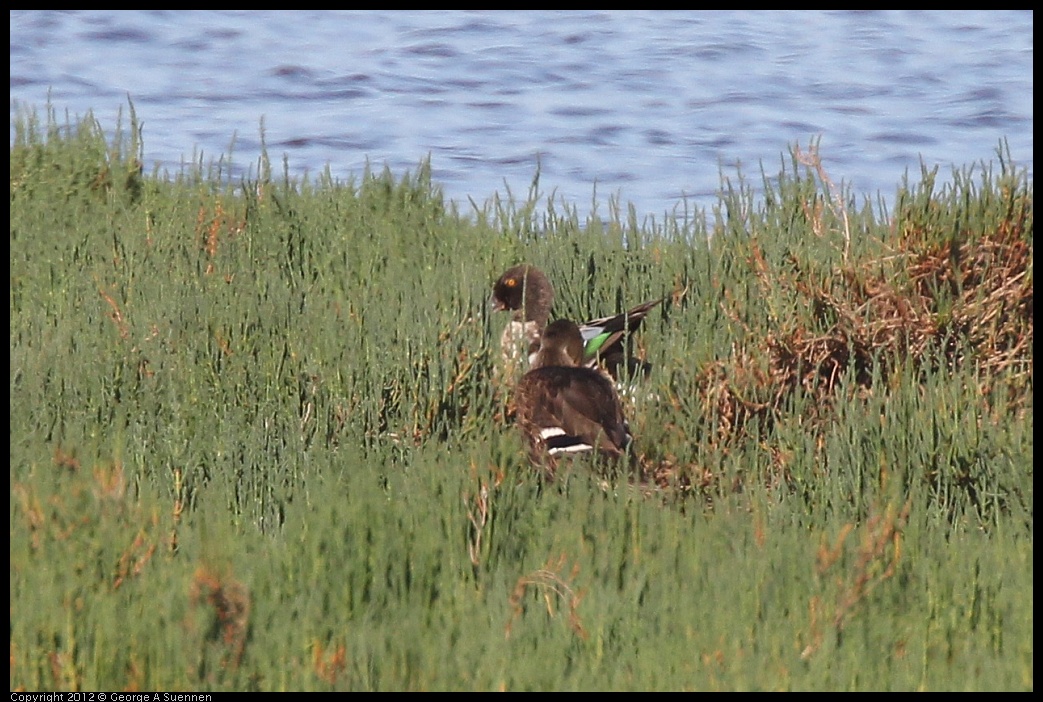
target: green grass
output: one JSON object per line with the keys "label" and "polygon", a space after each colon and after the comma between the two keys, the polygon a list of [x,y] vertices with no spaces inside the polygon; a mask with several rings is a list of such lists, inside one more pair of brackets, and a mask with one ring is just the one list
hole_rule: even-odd
{"label": "green grass", "polygon": [[[222,163],[176,173],[144,173],[134,110],[110,140],[92,116],[72,124],[23,115],[11,150],[10,221],[11,690],[1031,690],[1033,686],[1032,471],[1032,184],[1000,148],[998,168],[976,164],[938,188],[932,171],[899,189],[893,213],[834,188],[814,158],[800,152],[755,195],[739,178],[723,182],[720,204],[703,219],[642,219],[610,202],[604,220],[581,221],[566,202],[539,203],[538,177],[525,201],[491,198],[462,212],[447,204],[424,162],[413,173],[366,172],[346,183],[274,176],[265,157],[246,180],[229,182]],[[540,265],[556,284],[558,315],[597,317],[664,294],[672,298],[643,324],[638,349],[655,364],[647,396],[627,406],[647,481],[638,486],[578,464],[548,484],[528,465],[494,370],[503,318],[488,311],[491,282],[520,260]]]}

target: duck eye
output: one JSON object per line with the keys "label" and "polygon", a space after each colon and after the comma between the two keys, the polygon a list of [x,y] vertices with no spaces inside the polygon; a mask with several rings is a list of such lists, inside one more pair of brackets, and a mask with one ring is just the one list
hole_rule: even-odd
{"label": "duck eye", "polygon": [[516,287],[518,283],[517,279],[512,278],[507,280],[505,284],[509,287],[511,288]]}

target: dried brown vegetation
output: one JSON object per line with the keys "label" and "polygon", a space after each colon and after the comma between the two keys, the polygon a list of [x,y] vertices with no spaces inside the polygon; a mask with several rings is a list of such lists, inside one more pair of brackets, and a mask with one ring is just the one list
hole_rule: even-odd
{"label": "dried brown vegetation", "polygon": [[[1008,390],[1003,400],[1008,411],[1023,412],[1031,401],[1033,324],[1032,232],[1032,195],[1010,195],[1006,217],[996,225],[980,229],[957,223],[955,232],[943,225],[936,210],[924,217],[921,203],[909,203],[894,216],[890,232],[874,255],[851,258],[847,213],[840,207],[834,219],[842,223],[837,265],[822,264],[812,256],[788,253],[771,261],[756,237],[749,238],[745,264],[757,286],[745,304],[726,294],[722,313],[745,332],[743,341],[735,345],[730,356],[699,368],[695,385],[703,417],[713,417],[713,433],[700,438],[726,451],[741,438],[767,430],[793,407],[801,407],[803,425],[814,430],[830,418],[833,404],[841,391],[863,396],[888,390],[890,376],[900,368],[918,378],[963,369],[975,369],[986,410],[998,378]],[[698,466],[682,466],[658,458],[643,467],[661,483],[703,488],[714,481],[712,474]],[[810,233],[818,239],[826,234],[821,201],[804,207],[803,214]],[[768,331],[747,321],[758,317],[754,307],[766,306]],[[826,184],[830,184],[816,159],[808,158]]]}

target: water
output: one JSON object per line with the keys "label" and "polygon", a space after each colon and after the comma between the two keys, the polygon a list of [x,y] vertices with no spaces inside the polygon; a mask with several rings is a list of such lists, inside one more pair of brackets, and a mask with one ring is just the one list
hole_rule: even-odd
{"label": "water", "polygon": [[42,112],[49,98],[61,118],[92,112],[109,129],[130,98],[144,127],[145,163],[174,173],[195,159],[207,162],[233,151],[238,172],[256,172],[263,123],[268,152],[279,174],[284,156],[293,175],[313,177],[328,167],[336,180],[359,176],[367,164],[401,175],[430,155],[435,181],[464,209],[497,193],[524,199],[538,167],[542,197],[605,215],[610,196],[634,206],[640,218],[708,207],[714,202],[722,173],[734,179],[737,166],[752,183],[760,182],[760,166],[776,174],[789,147],[819,137],[827,173],[859,195],[890,202],[904,173],[918,180],[921,159],[943,175],[984,160],[995,164],[997,144],[1006,138],[1016,164],[1032,169],[1033,15],[1031,11],[762,11],[436,11],[88,11],[11,11],[11,120],[26,107]]}

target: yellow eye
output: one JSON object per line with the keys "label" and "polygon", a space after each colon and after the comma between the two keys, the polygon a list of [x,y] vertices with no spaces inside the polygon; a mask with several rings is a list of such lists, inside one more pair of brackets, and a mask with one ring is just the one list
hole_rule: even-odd
{"label": "yellow eye", "polygon": [[516,287],[518,283],[518,279],[511,278],[506,281],[506,285],[511,288]]}

